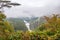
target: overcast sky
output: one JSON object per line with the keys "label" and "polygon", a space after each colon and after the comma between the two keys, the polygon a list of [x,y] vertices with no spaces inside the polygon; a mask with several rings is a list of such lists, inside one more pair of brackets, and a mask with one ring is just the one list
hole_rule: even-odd
{"label": "overcast sky", "polygon": [[50,14],[55,13],[60,13],[60,0],[11,0],[12,2],[16,2],[22,4],[19,6],[14,7],[7,9],[9,8],[5,9],[7,8],[3,9],[5,10],[5,15],[6,13],[7,17],[25,17],[29,16],[27,17],[34,16],[41,16]]}

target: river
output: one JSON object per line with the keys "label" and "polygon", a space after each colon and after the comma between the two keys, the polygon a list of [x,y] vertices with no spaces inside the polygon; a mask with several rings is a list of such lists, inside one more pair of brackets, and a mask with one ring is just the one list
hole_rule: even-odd
{"label": "river", "polygon": [[26,26],[29,32],[30,31],[31,33],[30,25],[29,27],[30,23],[28,23],[28,22],[24,20]]}

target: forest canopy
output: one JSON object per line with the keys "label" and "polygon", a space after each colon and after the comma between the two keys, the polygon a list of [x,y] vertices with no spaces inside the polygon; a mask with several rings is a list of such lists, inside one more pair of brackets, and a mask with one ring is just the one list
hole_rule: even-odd
{"label": "forest canopy", "polygon": [[44,16],[44,17],[46,21],[46,22],[43,23],[39,25],[36,29],[31,31],[32,32],[26,31],[25,32],[23,31],[18,30],[20,31],[17,30],[16,32],[13,26],[6,20],[6,16],[5,15],[0,13],[0,18],[1,16],[0,21],[0,40],[60,40],[60,16],[58,15],[52,14],[54,15],[50,17]]}

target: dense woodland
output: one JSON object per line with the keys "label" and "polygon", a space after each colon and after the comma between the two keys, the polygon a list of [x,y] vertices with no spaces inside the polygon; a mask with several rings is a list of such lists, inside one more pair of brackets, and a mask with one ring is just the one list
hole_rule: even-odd
{"label": "dense woodland", "polygon": [[[40,24],[40,25],[36,26],[36,28],[30,32],[30,31],[21,31],[21,30],[14,31],[16,30],[16,27],[18,29],[18,27],[17,26],[20,25],[19,28],[20,28],[20,26],[21,26],[20,23],[15,25],[15,29],[14,26],[13,26],[14,24],[11,23],[10,21],[7,21],[6,16],[3,13],[0,13],[0,40],[60,40],[60,16],[59,15],[56,15],[54,14],[51,16],[52,17],[44,16],[45,19],[46,20],[46,22]],[[26,26],[22,23],[22,26],[24,26],[23,29]],[[16,20],[14,22],[16,22]],[[19,22],[17,21],[17,22]],[[12,20],[13,20],[13,19]]]}
{"label": "dense woodland", "polygon": [[18,30],[27,31],[27,28],[23,20],[24,19],[18,18],[7,18],[7,20],[8,20],[10,24],[12,24],[16,32]]}

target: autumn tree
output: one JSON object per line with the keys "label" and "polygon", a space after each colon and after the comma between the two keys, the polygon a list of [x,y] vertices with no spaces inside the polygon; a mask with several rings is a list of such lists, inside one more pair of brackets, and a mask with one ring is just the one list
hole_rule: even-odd
{"label": "autumn tree", "polygon": [[2,38],[4,39],[5,38],[6,39],[9,34],[10,33],[14,32],[14,29],[12,25],[6,20],[6,16],[1,12],[0,13],[0,38],[4,37]]}
{"label": "autumn tree", "polygon": [[[49,16],[44,16],[44,17],[46,20],[46,22],[39,26],[37,30],[39,31],[40,29],[40,32],[44,32],[42,33],[46,35],[47,37],[48,35],[48,40],[49,38],[53,40],[54,39],[58,39],[58,37],[60,37],[60,16],[55,14],[51,15],[53,16],[47,17]],[[57,36],[58,34],[59,36]],[[60,39],[59,38],[59,40],[60,40]]]}

